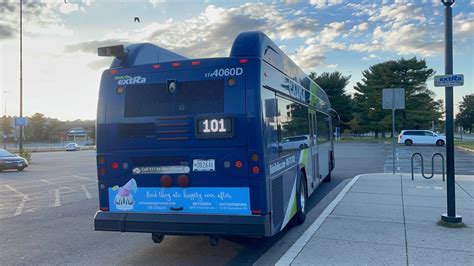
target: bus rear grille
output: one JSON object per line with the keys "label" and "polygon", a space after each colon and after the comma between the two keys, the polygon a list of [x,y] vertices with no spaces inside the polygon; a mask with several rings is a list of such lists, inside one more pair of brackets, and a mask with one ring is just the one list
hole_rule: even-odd
{"label": "bus rear grille", "polygon": [[157,129],[157,139],[163,141],[172,141],[191,140],[191,131],[192,133],[191,127],[190,118],[185,116],[180,116],[178,117],[163,117],[159,118],[156,125]]}
{"label": "bus rear grille", "polygon": [[118,132],[120,137],[123,138],[136,137],[134,138],[154,137],[155,135],[155,124],[153,123],[132,123],[128,124],[119,124],[118,127]]}

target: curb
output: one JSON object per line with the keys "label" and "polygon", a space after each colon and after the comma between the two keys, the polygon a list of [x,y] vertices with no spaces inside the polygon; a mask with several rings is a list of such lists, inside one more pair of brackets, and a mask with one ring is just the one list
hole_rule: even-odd
{"label": "curb", "polygon": [[357,182],[361,175],[357,175],[348,183],[331,203],[324,210],[321,214],[307,229],[301,236],[285,253],[275,264],[279,266],[290,265],[299,254],[306,245],[321,226],[329,215],[332,213],[335,208],[339,203],[345,196],[352,186]]}
{"label": "curb", "polygon": [[469,152],[474,153],[474,149],[465,148],[465,147],[456,146],[456,148]]}

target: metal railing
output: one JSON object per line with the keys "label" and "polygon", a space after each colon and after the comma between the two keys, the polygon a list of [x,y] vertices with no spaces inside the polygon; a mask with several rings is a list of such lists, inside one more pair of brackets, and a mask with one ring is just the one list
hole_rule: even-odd
{"label": "metal railing", "polygon": [[435,153],[432,155],[431,162],[431,175],[429,176],[425,176],[424,169],[424,159],[422,155],[423,154],[416,152],[418,153],[414,153],[411,157],[411,179],[414,180],[414,165],[413,167],[414,157],[418,154],[421,160],[421,172],[422,176],[426,179],[430,179],[433,178],[434,174],[434,167],[435,169],[434,160],[436,156],[437,156],[441,157],[442,167],[442,173],[443,183],[445,180],[445,161],[444,156],[440,153]]}

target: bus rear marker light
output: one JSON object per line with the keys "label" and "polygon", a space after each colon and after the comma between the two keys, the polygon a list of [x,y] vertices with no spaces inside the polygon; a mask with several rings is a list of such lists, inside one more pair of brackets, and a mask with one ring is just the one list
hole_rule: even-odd
{"label": "bus rear marker light", "polygon": [[192,61],[192,65],[194,66],[199,65],[202,63],[199,61]]}
{"label": "bus rear marker light", "polygon": [[242,161],[238,160],[235,162],[235,167],[240,169],[240,167],[241,169],[243,165]]}
{"label": "bus rear marker light", "polygon": [[123,94],[125,90],[126,89],[122,86],[118,86],[116,90],[117,94]]}
{"label": "bus rear marker light", "polygon": [[152,68],[157,69],[158,69],[162,66],[159,64],[154,64],[153,63]]}
{"label": "bus rear marker light", "polygon": [[261,215],[261,210],[252,210],[252,214],[255,215]]}
{"label": "bus rear marker light", "polygon": [[100,207],[100,210],[103,211],[109,211],[109,208],[107,207]]}
{"label": "bus rear marker light", "polygon": [[229,168],[230,166],[230,162],[228,161],[224,161],[224,166],[225,168]]}
{"label": "bus rear marker light", "polygon": [[177,62],[173,62],[175,63],[172,63],[172,67],[180,67],[181,63]]}
{"label": "bus rear marker light", "polygon": [[122,168],[124,169],[128,169],[129,166],[127,162],[125,162],[122,164]]}
{"label": "bus rear marker light", "polygon": [[236,84],[236,80],[233,78],[229,78],[227,83],[228,83],[229,86],[234,86]]}
{"label": "bus rear marker light", "polygon": [[118,72],[118,70],[113,69],[112,68],[109,72],[113,75],[117,74]]}
{"label": "bus rear marker light", "polygon": [[252,161],[257,162],[259,158],[258,154],[254,153],[253,155],[252,153],[251,159]]}
{"label": "bus rear marker light", "polygon": [[248,63],[248,59],[239,59],[239,63],[244,64]]}
{"label": "bus rear marker light", "polygon": [[105,157],[103,156],[99,156],[97,159],[98,163],[100,164],[104,164],[105,162]]}

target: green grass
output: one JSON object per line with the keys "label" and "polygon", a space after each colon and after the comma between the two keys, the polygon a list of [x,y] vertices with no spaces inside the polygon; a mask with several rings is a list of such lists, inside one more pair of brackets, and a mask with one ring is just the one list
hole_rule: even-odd
{"label": "green grass", "polygon": [[365,137],[343,137],[339,142],[339,140],[336,142],[345,143],[382,143],[389,144],[393,141],[392,140],[391,138],[383,138]]}
{"label": "green grass", "polygon": [[474,141],[466,141],[456,140],[455,142],[455,146],[460,147],[468,148],[469,149],[474,150]]}

